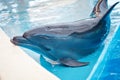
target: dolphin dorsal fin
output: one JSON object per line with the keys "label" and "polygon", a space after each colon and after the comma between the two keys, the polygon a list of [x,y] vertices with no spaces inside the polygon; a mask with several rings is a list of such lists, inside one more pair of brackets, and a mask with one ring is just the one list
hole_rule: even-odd
{"label": "dolphin dorsal fin", "polygon": [[107,0],[98,0],[96,4],[93,9],[92,14],[91,12],[91,17],[98,17],[104,14],[108,9]]}
{"label": "dolphin dorsal fin", "polygon": [[113,9],[119,2],[117,2],[111,6],[104,14],[101,18],[99,22],[103,21],[103,20],[107,19],[107,18]]}

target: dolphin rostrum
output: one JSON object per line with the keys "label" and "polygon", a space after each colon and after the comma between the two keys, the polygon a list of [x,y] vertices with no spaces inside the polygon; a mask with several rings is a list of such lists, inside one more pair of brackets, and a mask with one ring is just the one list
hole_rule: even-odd
{"label": "dolphin rostrum", "polygon": [[16,36],[10,41],[16,45],[22,46],[28,48],[37,52],[40,53],[45,56],[52,60],[56,61],[66,66],[76,67],[81,66],[85,66],[89,64],[89,62],[82,62],[78,61],[79,59],[88,55],[95,51],[103,42],[107,36],[109,32],[110,28],[110,19],[109,15],[111,11],[112,11],[116,4],[120,3],[118,2],[117,2],[108,9],[107,6],[107,0],[98,0],[93,10],[91,17],[88,19],[80,20],[68,23],[56,24],[46,25],[39,27],[41,28],[34,29],[24,33],[23,36]]}

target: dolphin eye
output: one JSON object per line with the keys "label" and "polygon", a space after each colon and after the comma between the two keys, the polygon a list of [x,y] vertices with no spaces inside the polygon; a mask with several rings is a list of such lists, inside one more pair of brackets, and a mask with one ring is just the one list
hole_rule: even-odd
{"label": "dolphin eye", "polygon": [[51,49],[46,47],[45,46],[46,51],[51,51]]}
{"label": "dolphin eye", "polygon": [[42,46],[44,50],[49,51],[51,51],[51,49],[45,46]]}
{"label": "dolphin eye", "polygon": [[51,49],[49,47],[42,44],[39,44],[39,48],[40,47],[46,51],[51,51]]}

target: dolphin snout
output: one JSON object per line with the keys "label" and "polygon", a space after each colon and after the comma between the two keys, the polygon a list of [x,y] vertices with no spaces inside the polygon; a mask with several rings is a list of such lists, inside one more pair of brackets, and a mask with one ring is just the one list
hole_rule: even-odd
{"label": "dolphin snout", "polygon": [[12,37],[14,38],[10,40],[13,44],[18,45],[24,44],[29,42],[24,38],[21,36],[15,36],[17,37]]}

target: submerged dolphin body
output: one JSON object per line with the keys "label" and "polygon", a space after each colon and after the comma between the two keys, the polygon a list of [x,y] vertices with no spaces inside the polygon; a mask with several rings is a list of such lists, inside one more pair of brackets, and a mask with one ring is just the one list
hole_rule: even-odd
{"label": "submerged dolphin body", "polygon": [[98,1],[93,10],[92,17],[88,19],[76,21],[75,22],[60,24],[56,24],[48,25],[35,29],[29,31],[24,33],[23,36],[18,36],[14,37],[11,41],[16,45],[22,46],[33,50],[39,52],[37,53],[41,52],[41,54],[55,61],[57,61],[62,64],[68,66],[76,67],[79,66],[84,66],[88,65],[89,62],[82,62],[78,61],[79,59],[88,55],[93,52],[102,44],[109,32],[110,26],[110,20],[109,15],[112,10],[118,2],[113,5],[110,9],[107,9],[107,0],[98,0]]}

